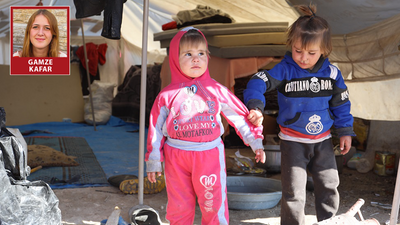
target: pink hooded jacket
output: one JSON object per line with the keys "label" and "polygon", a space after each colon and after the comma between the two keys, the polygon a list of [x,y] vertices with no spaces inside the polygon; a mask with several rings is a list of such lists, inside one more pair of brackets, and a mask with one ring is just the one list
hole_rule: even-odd
{"label": "pink hooded jacket", "polygon": [[263,134],[262,136],[263,126],[256,127],[248,121],[247,116],[249,112],[245,105],[231,92],[227,88],[211,78],[208,69],[205,72],[202,76],[195,78],[188,77],[181,70],[179,64],[179,45],[181,37],[191,28],[185,28],[177,33],[171,41],[169,53],[169,61],[171,72],[171,83],[159,93],[154,103],[150,114],[147,144],[147,152],[145,156],[146,166],[147,172],[162,172],[161,162],[164,160],[163,155],[163,145],[166,144],[181,150],[198,151],[202,151],[210,149],[221,143],[221,137],[224,133],[224,128],[221,119],[222,114],[231,126],[235,128],[236,132],[246,145],[249,145],[253,151],[260,149],[264,149],[262,144]]}

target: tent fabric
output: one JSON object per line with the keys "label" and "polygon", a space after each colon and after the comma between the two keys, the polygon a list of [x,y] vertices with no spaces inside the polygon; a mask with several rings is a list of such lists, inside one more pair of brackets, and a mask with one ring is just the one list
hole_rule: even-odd
{"label": "tent fabric", "polygon": [[345,79],[345,80],[362,81],[385,80],[389,79],[400,78],[400,52],[398,48],[400,44],[400,14],[362,30],[344,35],[339,35],[333,36],[332,42],[334,50],[329,57],[332,63],[335,63],[340,69]]}
{"label": "tent fabric", "polygon": [[393,121],[400,121],[400,79],[392,79],[388,80],[375,81],[357,82],[346,82],[350,94],[351,108],[351,112],[354,117],[356,117],[368,120]]}
{"label": "tent fabric", "polygon": [[369,120],[400,121],[400,92],[398,87],[400,86],[400,53],[399,49],[400,41],[400,14],[392,17],[365,29],[344,35],[337,35],[333,37],[333,51],[330,57],[331,62],[339,67],[346,82],[350,95],[350,100],[352,104],[351,112],[353,116]]}

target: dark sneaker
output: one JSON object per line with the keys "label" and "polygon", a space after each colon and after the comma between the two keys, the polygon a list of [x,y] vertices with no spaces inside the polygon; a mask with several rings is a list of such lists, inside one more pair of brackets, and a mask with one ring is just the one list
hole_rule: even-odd
{"label": "dark sneaker", "polygon": [[139,179],[138,178],[136,175],[122,174],[121,175],[117,175],[109,177],[108,180],[108,181],[111,185],[119,188],[120,185],[122,181],[127,180]]}

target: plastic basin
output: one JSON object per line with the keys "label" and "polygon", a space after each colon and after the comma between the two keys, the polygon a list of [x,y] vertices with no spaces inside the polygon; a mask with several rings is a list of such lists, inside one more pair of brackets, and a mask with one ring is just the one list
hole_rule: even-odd
{"label": "plastic basin", "polygon": [[282,195],[281,181],[279,180],[261,177],[245,176],[227,176],[227,189],[228,207],[229,209],[248,210],[259,210],[272,208],[276,206],[281,199]]}
{"label": "plastic basin", "polygon": [[267,172],[280,172],[281,170],[281,156],[280,145],[264,145],[264,151],[266,156],[266,160],[265,163]]}

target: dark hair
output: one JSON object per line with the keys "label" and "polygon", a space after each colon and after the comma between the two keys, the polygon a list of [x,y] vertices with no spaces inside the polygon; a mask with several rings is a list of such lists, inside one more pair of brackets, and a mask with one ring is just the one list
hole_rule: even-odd
{"label": "dark hair", "polygon": [[[182,36],[180,40],[179,47],[180,48],[184,45],[193,46],[197,46],[200,44],[207,44],[205,37],[196,29],[190,29]],[[208,50],[208,47],[207,48]],[[207,53],[208,55],[208,52]]]}
{"label": "dark hair", "polygon": [[327,21],[321,17],[315,15],[316,11],[316,6],[312,4],[308,6],[303,5],[297,6],[304,15],[298,18],[289,28],[287,32],[287,40],[286,45],[290,47],[298,40],[301,40],[302,48],[307,48],[309,44],[320,43],[320,47],[324,57],[326,57],[330,54],[332,50],[331,35],[331,30],[329,25]]}

